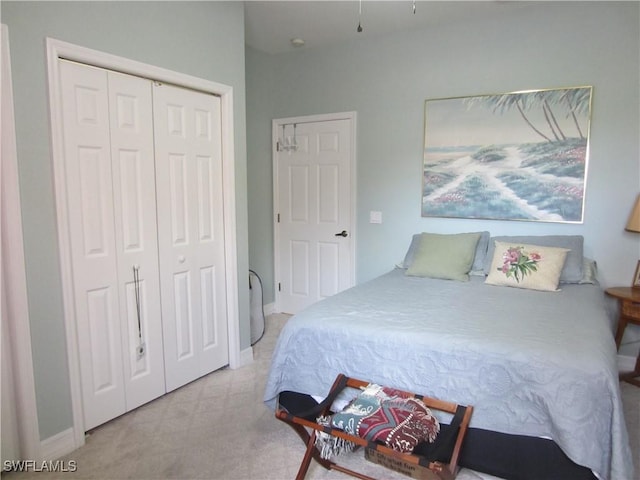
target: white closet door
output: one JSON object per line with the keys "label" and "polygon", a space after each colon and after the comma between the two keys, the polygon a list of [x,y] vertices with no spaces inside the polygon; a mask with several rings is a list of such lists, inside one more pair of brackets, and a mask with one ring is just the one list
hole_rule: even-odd
{"label": "white closet door", "polygon": [[[158,259],[153,136],[152,81],[129,75],[108,72],[111,144],[118,276],[120,280],[118,290],[120,301],[119,317],[122,325],[123,364],[127,411],[137,407],[165,393],[162,328]],[[134,282],[134,268],[137,268],[139,282]]]}
{"label": "white closet door", "polygon": [[[60,66],[63,94],[63,124],[65,143],[65,159],[74,288],[85,428],[88,430],[165,393],[155,198],[152,98],[151,81],[62,60]],[[138,290],[134,281],[133,266],[138,268]]]}
{"label": "white closet door", "polygon": [[167,392],[228,364],[228,351],[223,219],[223,195],[221,149],[221,112],[220,99],[215,96],[167,85],[154,84],[154,118],[158,220],[166,386]]}
{"label": "white closet door", "polygon": [[125,412],[125,396],[123,378],[118,271],[114,222],[111,157],[109,127],[108,80],[106,71],[70,62],[60,61],[62,91],[66,182],[75,303],[85,426],[87,430]]}

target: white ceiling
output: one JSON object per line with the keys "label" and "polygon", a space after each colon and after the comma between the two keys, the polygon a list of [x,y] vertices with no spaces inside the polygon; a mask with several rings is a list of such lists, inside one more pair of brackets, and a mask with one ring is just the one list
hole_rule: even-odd
{"label": "white ceiling", "polygon": [[395,0],[389,1],[363,0],[361,22],[363,30],[360,34],[357,30],[360,1],[356,0],[333,1],[329,0],[312,1],[302,0],[274,1],[245,1],[245,43],[251,47],[270,54],[286,52],[296,49],[289,41],[293,38],[303,38],[306,45],[297,48],[312,48],[353,39],[423,28],[452,22],[476,20],[484,18],[497,16],[533,5],[540,5],[546,2],[506,1],[502,0],[450,1],[416,0],[416,14],[413,14],[413,0]]}

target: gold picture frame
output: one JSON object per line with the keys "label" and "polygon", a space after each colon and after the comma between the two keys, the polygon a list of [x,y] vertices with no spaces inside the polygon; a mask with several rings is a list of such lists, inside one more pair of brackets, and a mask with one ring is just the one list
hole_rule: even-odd
{"label": "gold picture frame", "polygon": [[632,286],[634,288],[640,289],[640,260],[638,260],[638,261],[633,279]]}

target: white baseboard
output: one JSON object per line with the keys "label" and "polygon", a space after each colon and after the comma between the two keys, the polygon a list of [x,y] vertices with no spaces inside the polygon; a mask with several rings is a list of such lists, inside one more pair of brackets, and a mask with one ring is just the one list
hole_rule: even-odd
{"label": "white baseboard", "polygon": [[636,357],[624,355],[618,355],[617,360],[618,358],[618,372],[628,372],[634,370],[636,361]]}
{"label": "white baseboard", "polygon": [[254,360],[253,351],[252,346],[240,351],[240,363],[239,367],[244,367],[242,366],[250,365]]}
{"label": "white baseboard", "polygon": [[265,304],[263,307],[264,312],[265,316],[267,316],[276,313],[275,302],[271,302],[273,303]]}
{"label": "white baseboard", "polygon": [[41,441],[41,454],[43,460],[55,460],[72,452],[83,445],[76,445],[75,440],[74,428],[70,428]]}

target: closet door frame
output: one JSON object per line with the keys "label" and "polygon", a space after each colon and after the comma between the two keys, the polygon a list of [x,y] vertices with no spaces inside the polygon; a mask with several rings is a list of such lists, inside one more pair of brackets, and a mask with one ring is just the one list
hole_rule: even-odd
{"label": "closet door frame", "polygon": [[52,161],[57,221],[62,290],[73,420],[73,435],[76,449],[84,444],[84,427],[78,344],[74,307],[69,222],[66,195],[66,184],[64,168],[64,149],[59,59],[65,59],[175,85],[219,96],[221,100],[222,157],[224,193],[223,198],[227,314],[229,353],[229,367],[233,369],[242,366],[239,332],[235,186],[234,138],[233,125],[233,87],[83,47],[47,37],[46,42],[50,114]]}

